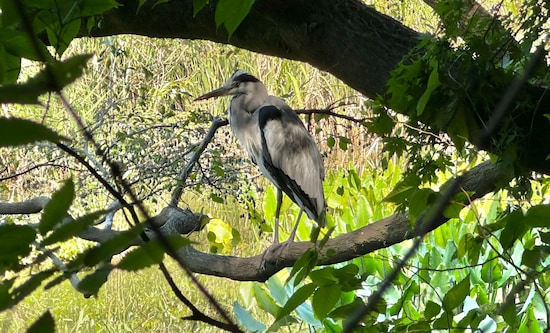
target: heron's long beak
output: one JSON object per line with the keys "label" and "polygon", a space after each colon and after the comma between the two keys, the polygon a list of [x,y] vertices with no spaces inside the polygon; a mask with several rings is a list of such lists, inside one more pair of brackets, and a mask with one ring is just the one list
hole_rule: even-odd
{"label": "heron's long beak", "polygon": [[222,96],[229,95],[229,91],[231,90],[231,87],[228,87],[224,86],[209,92],[199,97],[198,97],[193,101],[196,101],[208,99],[210,98]]}

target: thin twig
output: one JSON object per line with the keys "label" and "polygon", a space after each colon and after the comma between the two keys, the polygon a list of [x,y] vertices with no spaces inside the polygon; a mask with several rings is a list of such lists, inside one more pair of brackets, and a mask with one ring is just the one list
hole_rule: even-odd
{"label": "thin twig", "polygon": [[195,152],[180,174],[176,179],[177,183],[175,190],[174,190],[171,198],[170,205],[176,207],[182,195],[185,182],[189,176],[193,168],[206,148],[213,138],[216,132],[219,128],[228,124],[228,120],[224,120],[218,117],[214,117],[211,124],[209,130],[204,138],[198,146]]}

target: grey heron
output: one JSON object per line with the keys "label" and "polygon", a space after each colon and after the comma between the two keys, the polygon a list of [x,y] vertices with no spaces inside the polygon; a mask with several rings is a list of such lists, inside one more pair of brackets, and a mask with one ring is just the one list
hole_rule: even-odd
{"label": "grey heron", "polygon": [[303,211],[322,228],[326,225],[325,202],[323,187],[324,169],[322,157],[314,140],[294,110],[281,99],[268,94],[265,85],[255,77],[239,69],[228,80],[224,85],[195,99],[202,100],[222,96],[233,96],[228,109],[230,126],[234,134],[251,159],[259,168],[263,175],[277,187],[277,202],[275,215],[274,238],[274,246],[279,244],[279,218],[282,200],[282,192],[286,193],[300,208],[300,212],[288,239],[284,244],[292,243]]}

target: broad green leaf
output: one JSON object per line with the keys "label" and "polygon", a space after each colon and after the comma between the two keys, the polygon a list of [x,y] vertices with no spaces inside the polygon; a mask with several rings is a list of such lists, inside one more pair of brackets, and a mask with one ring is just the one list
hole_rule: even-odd
{"label": "broad green leaf", "polygon": [[370,132],[376,134],[380,136],[385,136],[390,134],[394,127],[395,123],[393,119],[389,116],[385,110],[381,109],[377,115],[372,121],[372,122],[367,125]]}
{"label": "broad green leaf", "polygon": [[505,223],[504,228],[501,233],[499,239],[503,248],[506,249],[510,249],[516,241],[520,239],[524,235],[527,230],[527,225],[526,227],[524,216],[521,210],[516,210],[507,215],[504,219]]}
{"label": "broad green leaf", "polygon": [[279,320],[290,314],[293,311],[300,305],[306,301],[313,293],[317,287],[315,284],[311,283],[303,286],[294,293],[288,300],[276,317],[276,320]]}
{"label": "broad green leaf", "polygon": [[80,14],[84,17],[88,16],[92,16],[104,13],[112,9],[119,7],[121,5],[117,1],[113,0],[85,0],[81,2],[81,10]]}
{"label": "broad green leaf", "polygon": [[337,284],[339,280],[334,275],[334,274],[336,270],[334,267],[329,266],[327,267],[323,267],[310,272],[309,276],[314,283],[319,286],[327,286]]}
{"label": "broad green leaf", "polygon": [[[83,261],[86,266],[92,267],[111,258],[115,254],[117,254],[128,248],[139,235],[143,231],[143,227],[140,225],[130,230],[125,231],[93,248],[90,249],[83,254]],[[78,263],[78,257],[76,261]]]}
{"label": "broad green leaf", "polygon": [[218,28],[223,24],[227,31],[230,38],[237,28],[248,14],[251,8],[254,3],[254,0],[220,0],[217,5],[215,13],[215,22]]}
{"label": "broad green leaf", "polygon": [[530,208],[525,214],[524,222],[527,226],[534,227],[550,227],[550,205],[538,205]]}
{"label": "broad green leaf", "polygon": [[262,332],[267,328],[264,324],[258,321],[245,309],[236,301],[234,301],[233,306],[233,311],[237,320],[247,331],[252,332]]}
{"label": "broad green leaf", "polygon": [[105,211],[99,211],[84,216],[77,219],[69,222],[53,230],[53,232],[41,242],[42,246],[46,246],[52,244],[65,241],[77,235],[91,225],[103,215],[105,214]]}
{"label": "broad green leaf", "polygon": [[288,278],[287,279],[287,284],[294,277],[294,286],[296,286],[307,277],[307,276],[316,265],[318,258],[318,253],[313,249],[309,249],[297,260],[293,266]]}
{"label": "broad green leaf", "polygon": [[87,296],[96,295],[101,287],[108,279],[109,274],[113,271],[113,266],[109,263],[103,265],[96,270],[92,273],[84,277],[80,282],[77,287],[78,290]]}
{"label": "broad green leaf", "polygon": [[447,312],[444,312],[439,318],[434,321],[432,325],[433,329],[444,330],[446,330],[452,327],[453,323],[453,318],[452,314],[448,314]]}
{"label": "broad green leaf", "polygon": [[3,224],[5,225],[0,225],[0,271],[2,274],[4,270],[18,264],[19,260],[31,252],[31,244],[35,241],[36,233],[32,227],[23,225]]}
{"label": "broad green leaf", "polygon": [[397,183],[390,193],[384,197],[383,201],[386,202],[402,203],[412,195],[417,189],[420,184],[420,178],[415,174],[410,174],[409,176]]}
{"label": "broad green leaf", "polygon": [[70,20],[70,21],[63,25],[62,29],[58,33],[55,46],[56,46],[56,52],[60,57],[64,53],[70,44],[70,43],[77,35],[80,29],[81,25],[81,18],[77,17]]}
{"label": "broad green leaf", "polygon": [[542,329],[535,315],[533,307],[529,306],[531,307],[528,307],[523,320],[517,332],[518,333],[542,333]]}
{"label": "broad green leaf", "polygon": [[31,36],[27,33],[9,28],[0,29],[0,45],[2,45],[8,53],[19,58],[25,58],[31,60],[44,62],[48,62],[54,60],[44,44],[38,39],[33,41]]}
{"label": "broad green leaf", "polygon": [[[117,268],[130,271],[135,271],[157,264],[161,262],[167,249],[160,239],[154,239],[125,254],[124,258],[118,263]],[[183,246],[190,244],[189,240],[178,235],[172,235],[170,236],[165,236],[167,241],[173,250],[176,250]]]}
{"label": "broad green leaf", "polygon": [[334,307],[340,298],[342,292],[340,286],[336,284],[324,286],[317,288],[314,293],[311,301],[314,312],[317,318],[321,320],[325,319],[327,315]]}
{"label": "broad green leaf", "polygon": [[268,293],[266,291],[263,286],[257,283],[253,284],[254,297],[260,308],[274,316],[275,316],[280,312],[282,308],[278,306],[272,296]]}
{"label": "broad green leaf", "polygon": [[364,306],[365,306],[365,303],[358,297],[356,297],[352,302],[341,306],[330,312],[329,317],[339,319],[345,319],[349,318],[350,313],[351,313]]}
{"label": "broad green leaf", "polygon": [[209,0],[193,0],[193,17],[197,17],[196,16],[200,10],[206,6],[209,2]]}
{"label": "broad green leaf", "polygon": [[427,188],[423,188],[415,191],[412,195],[409,202],[409,211],[411,224],[412,223],[416,222],[417,218],[425,211],[429,204],[431,204],[433,200],[429,200],[435,192],[432,190]]}
{"label": "broad green leaf", "polygon": [[438,304],[432,301],[428,301],[426,304],[424,312],[424,318],[428,320],[429,320],[436,316],[440,313],[441,309],[441,306]]}
{"label": "broad green leaf", "polygon": [[55,323],[54,319],[49,310],[47,310],[44,314],[31,325],[26,331],[28,333],[51,333],[55,332]]}
{"label": "broad green leaf", "polygon": [[504,303],[501,310],[501,314],[504,320],[509,326],[513,327],[516,325],[516,321],[518,316],[516,310],[516,305],[514,302],[508,303],[510,302],[505,302],[507,303]]}
{"label": "broad green leaf", "polygon": [[1,44],[0,46],[0,86],[8,84],[15,84],[19,76],[21,68],[21,58],[10,54],[6,50]]}
{"label": "broad green leaf", "polygon": [[44,235],[51,230],[58,224],[60,223],[66,215],[75,197],[74,184],[71,178],[69,178],[60,189],[53,194],[50,200],[45,207],[38,227],[41,234]]}
{"label": "broad green leaf", "polygon": [[464,279],[450,289],[445,295],[443,299],[443,304],[445,311],[451,313],[452,310],[461,305],[462,305],[466,297],[469,293],[470,289],[470,275],[467,275]]}
{"label": "broad green leaf", "polygon": [[537,247],[536,246],[533,250],[525,249],[522,255],[522,259],[521,264],[530,268],[535,269],[541,264],[541,258],[542,260],[541,253],[542,255],[541,250]]}
{"label": "broad green leaf", "polygon": [[117,266],[117,268],[129,271],[136,271],[159,263],[163,260],[164,254],[164,249],[161,244],[156,241],[150,241],[126,253],[122,259]]}
{"label": "broad green leaf", "polygon": [[54,61],[46,65],[46,67],[33,77],[29,79],[25,82],[20,84],[11,84],[0,86],[0,103],[39,104],[38,97],[48,92],[54,92],[59,91],[82,75],[86,62],[92,55],[83,54],[72,57],[63,61]]}
{"label": "broad green leaf", "polygon": [[[481,276],[484,282],[489,283],[494,283],[502,278],[502,271],[501,264],[495,260],[491,260],[482,265]],[[489,258],[495,257],[497,255],[492,250],[489,255]]]}
{"label": "broad green leaf", "polygon": [[0,137],[0,147],[5,147],[23,145],[33,143],[39,141],[48,141],[56,143],[65,139],[57,133],[42,125],[28,120],[15,118],[8,118],[0,117]]}
{"label": "broad green leaf", "polygon": [[438,73],[438,62],[434,59],[430,59],[430,63],[432,70],[429,76],[427,86],[425,91],[419,99],[417,105],[416,112],[417,110],[417,117],[422,115],[429,100],[433,92],[440,84]]}

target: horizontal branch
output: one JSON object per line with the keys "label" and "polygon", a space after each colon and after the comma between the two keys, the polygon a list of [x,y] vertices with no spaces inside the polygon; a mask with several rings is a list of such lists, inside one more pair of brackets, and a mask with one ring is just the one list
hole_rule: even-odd
{"label": "horizontal branch", "polygon": [[[322,249],[320,255],[319,265],[325,265],[343,262],[415,237],[422,233],[432,231],[449,220],[443,216],[439,216],[434,223],[427,228],[421,223],[412,228],[407,213],[399,213],[372,223],[354,231],[339,236],[329,240]],[[251,281],[264,281],[283,268],[292,266],[297,259],[309,249],[313,248],[313,244],[309,242],[296,242],[291,244],[279,259],[275,266],[270,266],[265,269],[262,268],[263,254],[244,258],[239,257],[218,255],[201,252],[189,246],[181,249],[178,252],[187,268],[194,272],[204,274],[229,278],[234,280]],[[470,193],[469,199],[473,201],[497,189],[497,184],[510,180],[513,176],[512,172],[502,164],[497,164],[487,161],[464,173],[462,183],[459,190]],[[470,202],[462,202],[466,207]],[[327,253],[334,254],[329,257]]]}
{"label": "horizontal branch", "polygon": [[[330,239],[322,249],[320,255],[319,265],[325,265],[343,262],[415,237],[421,234],[435,229],[449,220],[443,216],[439,216],[434,223],[427,229],[425,225],[418,224],[412,228],[407,213],[398,213],[381,220],[374,222],[354,231]],[[273,266],[262,268],[263,254],[250,257],[225,256],[201,252],[190,246],[179,249],[177,254],[188,269],[192,272],[244,281],[264,281],[283,268],[292,266],[297,259],[309,249],[313,248],[313,244],[309,242],[296,242],[289,245],[287,249]],[[464,173],[459,191],[469,192],[469,200],[473,201],[497,189],[497,185],[510,180],[513,176],[512,172],[502,164],[486,161]],[[151,222],[160,227],[160,231],[165,235],[176,234],[186,234],[203,228],[204,215],[181,209],[167,206],[159,214],[152,218]],[[22,203],[0,204],[0,214],[10,213],[15,215],[15,209],[20,208],[19,213],[30,213],[39,208],[39,212],[49,199],[44,197],[40,197]],[[101,243],[118,235],[121,231],[102,229],[95,227],[89,227],[78,236],[82,238]],[[137,238],[131,245],[138,245],[143,243],[142,239]],[[154,238],[156,234],[151,231],[145,231],[149,237]],[[471,203],[464,201],[464,207]]]}

